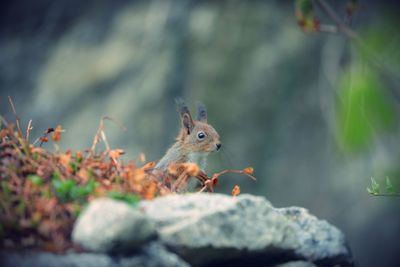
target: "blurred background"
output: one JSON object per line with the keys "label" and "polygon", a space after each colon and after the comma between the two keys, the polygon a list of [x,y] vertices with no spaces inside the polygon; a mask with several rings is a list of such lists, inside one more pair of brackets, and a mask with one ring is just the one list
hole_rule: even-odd
{"label": "blurred background", "polygon": [[[276,206],[304,206],[317,216],[326,219],[344,231],[359,266],[399,266],[400,197],[370,196],[366,190],[373,176],[384,189],[386,176],[399,189],[400,169],[400,131],[399,126],[400,82],[400,58],[399,5],[394,1],[360,1],[351,26],[361,37],[366,49],[361,49],[342,34],[305,33],[297,24],[295,1],[262,0],[246,1],[157,0],[147,1],[92,1],[42,0],[30,1],[3,1],[0,13],[0,113],[9,120],[14,120],[6,96],[12,96],[24,128],[29,119],[33,119],[32,139],[40,136],[45,129],[61,124],[66,130],[61,142],[61,149],[82,150],[90,146],[102,116],[107,115],[124,124],[127,132],[106,121],[106,133],[111,146],[126,150],[125,160],[136,159],[140,152],[145,152],[148,161],[157,161],[173,142],[179,127],[179,119],[173,99],[181,96],[193,110],[196,99],[204,102],[208,108],[209,122],[219,131],[224,150],[209,157],[208,173],[228,168],[237,169],[252,166],[259,181],[255,183],[244,177],[232,175],[221,179],[217,191],[229,194],[235,184],[240,185],[242,192],[265,196]],[[353,1],[328,1],[343,19],[346,15],[346,6]],[[315,14],[324,25],[332,21],[318,8]],[[53,149],[52,144],[46,144],[47,149]]]}

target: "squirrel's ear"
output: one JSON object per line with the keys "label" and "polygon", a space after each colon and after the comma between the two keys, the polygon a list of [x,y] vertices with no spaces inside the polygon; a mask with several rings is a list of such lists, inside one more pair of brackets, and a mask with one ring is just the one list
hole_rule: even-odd
{"label": "squirrel's ear", "polygon": [[186,130],[188,134],[190,134],[194,127],[194,123],[192,118],[190,114],[190,112],[188,108],[185,104],[183,100],[179,98],[175,100],[178,107],[178,111],[179,111],[183,126]]}
{"label": "squirrel's ear", "polygon": [[194,124],[192,119],[190,113],[183,113],[185,114],[181,114],[182,123],[186,130],[189,135],[192,131],[194,127]]}
{"label": "squirrel's ear", "polygon": [[196,103],[197,107],[197,120],[204,122],[207,122],[207,111],[205,105],[202,103],[197,101]]}

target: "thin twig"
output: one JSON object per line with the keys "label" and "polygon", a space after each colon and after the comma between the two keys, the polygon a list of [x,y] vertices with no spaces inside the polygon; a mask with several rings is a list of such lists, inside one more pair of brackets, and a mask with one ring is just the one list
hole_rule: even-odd
{"label": "thin twig", "polygon": [[21,139],[22,137],[23,139],[22,131],[20,125],[20,120],[18,116],[12,99],[11,96],[8,96],[8,99],[12,109],[13,113],[15,117],[18,131],[18,133]]}
{"label": "thin twig", "polygon": [[103,116],[102,119],[105,120],[109,120],[115,123],[121,130],[126,131],[127,131],[127,130],[126,126],[117,120],[111,117],[106,115],[107,116]]}
{"label": "thin twig", "polygon": [[49,128],[45,131],[41,137],[37,138],[33,144],[33,145],[36,144],[39,140],[40,142],[39,146],[41,147],[44,144],[42,143],[48,142],[48,135],[53,132],[55,131],[53,127]]}
{"label": "thin twig", "polygon": [[221,175],[228,173],[236,173],[243,174],[251,178],[252,180],[256,181],[257,179],[253,176],[252,175],[241,170],[224,170],[220,172],[216,174],[215,174],[218,178]]}
{"label": "thin twig", "polygon": [[200,190],[196,193],[201,193],[205,191],[207,189],[207,185],[206,185],[202,187],[201,190]]}
{"label": "thin twig", "polygon": [[108,152],[111,148],[107,140],[106,135],[104,131],[104,128],[103,128],[100,133],[101,135],[101,137],[104,143],[105,143],[106,149]]}
{"label": "thin twig", "polygon": [[335,25],[321,24],[319,27],[319,32],[324,32],[332,34],[337,34],[339,31],[337,27]]}
{"label": "thin twig", "polygon": [[40,137],[39,137],[36,139],[35,140],[32,144],[33,146],[37,145],[35,144],[40,141]]}
{"label": "thin twig", "polygon": [[173,184],[171,187],[171,189],[174,193],[177,190],[184,181],[185,180],[188,178],[188,175],[186,171],[183,171],[178,178]]}
{"label": "thin twig", "polygon": [[357,41],[357,42],[361,42],[361,40],[358,35],[341,20],[341,19],[331,7],[325,0],[316,0],[317,3],[320,7],[332,20],[337,26],[339,31],[343,32],[346,36]]}
{"label": "thin twig", "polygon": [[206,181],[210,179],[207,175],[207,174],[202,171],[201,171],[195,176],[200,182],[200,183],[204,184]]}
{"label": "thin twig", "polygon": [[93,156],[94,155],[97,144],[99,142],[101,133],[102,132],[104,127],[103,125],[103,121],[104,117],[103,116],[100,120],[99,126],[97,131],[94,137],[92,145],[88,157],[91,155]]}
{"label": "thin twig", "polygon": [[7,126],[8,128],[8,123],[3,116],[0,115],[0,119],[6,128]]}
{"label": "thin twig", "polygon": [[29,144],[30,131],[34,128],[30,125],[32,124],[32,119],[30,119],[28,123],[28,125],[26,131],[26,139]]}
{"label": "thin twig", "polygon": [[[339,31],[341,32],[347,37],[355,42],[369,57],[369,59],[377,68],[382,70],[381,74],[388,75],[385,77],[395,80],[398,85],[400,81],[397,77],[399,77],[399,74],[397,70],[395,70],[386,64],[375,52],[370,49],[366,43],[362,40],[358,34],[354,31],[344,22],[342,20],[337,14],[331,6],[324,0],[315,0],[321,9],[321,10],[325,12],[328,16],[336,25]],[[392,86],[388,86],[387,88],[394,97],[400,102],[400,93]]]}
{"label": "thin twig", "polygon": [[256,178],[254,176],[243,170],[223,170],[223,171],[216,173],[211,177],[213,178],[208,177],[204,172],[200,172],[200,174],[196,176],[195,176],[200,182],[202,186],[202,188],[197,192],[200,193],[206,191],[211,192],[215,191],[213,189],[215,184],[221,175],[228,173],[236,173],[245,175],[249,177],[256,182]]}
{"label": "thin twig", "polygon": [[115,123],[118,127],[124,131],[128,130],[127,129],[123,124],[112,118],[108,116],[103,116],[100,120],[99,126],[95,136],[94,137],[90,151],[90,153],[86,156],[88,157],[92,155],[93,156],[95,152],[96,148],[97,145],[101,137],[106,147],[106,152],[107,152],[111,149],[106,137],[106,135],[104,129],[104,122],[105,120],[109,120]]}

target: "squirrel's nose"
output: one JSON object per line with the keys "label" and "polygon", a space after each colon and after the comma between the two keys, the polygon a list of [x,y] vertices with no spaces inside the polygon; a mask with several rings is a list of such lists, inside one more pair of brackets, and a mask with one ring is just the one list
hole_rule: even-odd
{"label": "squirrel's nose", "polygon": [[221,147],[223,145],[221,143],[217,143],[216,146],[218,151]]}

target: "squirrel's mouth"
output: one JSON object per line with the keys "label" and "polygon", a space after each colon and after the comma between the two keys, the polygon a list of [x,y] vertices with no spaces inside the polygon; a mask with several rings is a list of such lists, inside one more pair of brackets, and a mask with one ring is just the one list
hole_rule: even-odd
{"label": "squirrel's mouth", "polygon": [[216,143],[216,144],[212,146],[207,149],[209,152],[218,152],[221,148],[222,147],[221,143]]}

